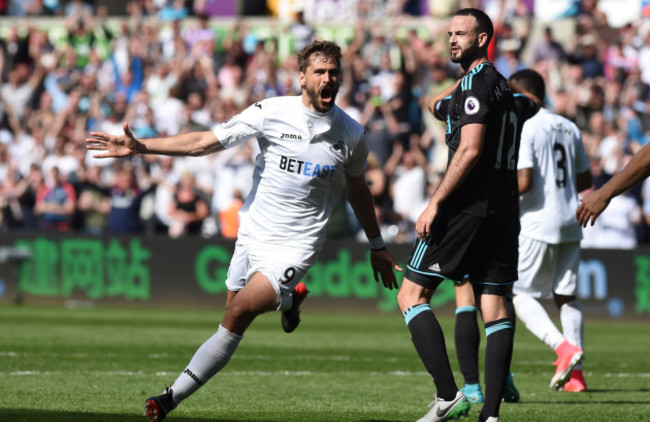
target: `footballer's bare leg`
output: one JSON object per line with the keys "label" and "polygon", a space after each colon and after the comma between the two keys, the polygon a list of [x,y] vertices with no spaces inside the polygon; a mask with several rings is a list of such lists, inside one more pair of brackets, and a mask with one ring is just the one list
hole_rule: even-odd
{"label": "footballer's bare leg", "polygon": [[149,417],[152,422],[160,421],[183,400],[195,392],[226,365],[235,351],[246,329],[258,315],[277,308],[278,304],[278,298],[276,293],[268,279],[260,273],[256,273],[239,292],[229,292],[228,296],[226,313],[216,333],[203,343],[195,353],[188,365],[175,381],[171,388],[167,388],[160,396],[150,397],[145,404],[145,415]]}
{"label": "footballer's bare leg", "polygon": [[226,306],[226,312],[222,321],[221,326],[233,333],[241,336],[256,317],[261,314],[277,309],[278,305],[278,296],[267,277],[257,271],[251,278],[247,284],[238,292],[233,292],[229,291]]}
{"label": "footballer's bare leg", "polygon": [[508,317],[505,302],[506,304],[505,296],[503,296],[492,294],[483,294],[479,297],[480,308],[483,320],[487,323],[502,319]]}

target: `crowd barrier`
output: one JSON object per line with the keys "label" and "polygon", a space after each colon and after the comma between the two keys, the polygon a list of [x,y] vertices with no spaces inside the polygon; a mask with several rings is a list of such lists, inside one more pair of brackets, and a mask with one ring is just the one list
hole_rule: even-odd
{"label": "crowd barrier", "polygon": [[[22,303],[31,304],[58,304],[70,306],[141,306],[224,309],[226,294],[225,280],[234,242],[196,238],[171,239],[164,237],[96,237],[52,235],[14,235],[2,234],[0,246],[0,304]],[[650,320],[650,247],[631,250],[583,250],[580,266],[578,294],[586,317],[623,318]],[[384,289],[373,277],[367,245],[345,240],[331,240],[326,243],[317,263],[304,280],[311,292],[306,306],[313,310],[332,311],[397,312],[396,291]],[[454,283],[444,281],[434,295],[432,304],[436,312],[452,313],[454,308]],[[401,265],[405,266],[411,245],[389,245],[389,249]],[[552,301],[548,300],[547,307],[552,308]]]}

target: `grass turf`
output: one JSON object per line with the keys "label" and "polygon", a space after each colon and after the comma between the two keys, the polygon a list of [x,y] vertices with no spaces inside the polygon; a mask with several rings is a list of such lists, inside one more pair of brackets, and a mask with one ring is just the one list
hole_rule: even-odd
{"label": "grass turf", "polygon": [[[399,315],[310,314],[308,307],[302,314],[303,324],[291,335],[282,332],[279,313],[264,315],[254,322],[228,366],[205,386],[176,409],[167,421],[254,421],[258,422],[325,421],[391,422],[414,421],[424,414],[434,388],[411,343],[407,328]],[[2,305],[0,314],[0,422],[67,421],[119,422],[144,421],[141,408],[147,396],[159,394],[165,385],[170,385],[189,360],[198,346],[215,331],[222,313],[212,311],[41,307]],[[516,404],[504,403],[501,408],[501,421],[646,421],[650,412],[650,338],[647,334],[648,324],[586,321],[585,376],[590,391],[578,394],[552,391],[547,387],[553,372],[554,353],[518,324],[512,368],[522,401]],[[462,384],[453,348],[453,319],[445,316],[441,320],[459,388]],[[473,405],[467,421],[476,421],[480,405]]]}

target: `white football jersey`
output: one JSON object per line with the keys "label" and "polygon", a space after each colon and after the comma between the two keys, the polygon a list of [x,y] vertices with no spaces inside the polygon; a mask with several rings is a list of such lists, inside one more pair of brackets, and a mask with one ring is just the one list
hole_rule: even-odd
{"label": "white football jersey", "polygon": [[367,154],[363,127],[353,120],[337,106],[326,113],[319,113],[304,107],[300,96],[270,98],[251,105],[238,115],[216,127],[213,131],[223,146],[228,148],[253,137],[259,141],[260,153],[256,159],[253,187],[240,212],[239,239],[314,250],[319,248],[325,240],[325,228],[335,203],[345,183],[346,176],[356,177],[362,175],[365,169]]}
{"label": "white football jersey", "polygon": [[572,121],[541,108],[537,114],[525,122],[522,131],[518,165],[518,169],[532,168],[532,187],[530,191],[521,195],[520,209],[521,215],[521,233],[531,238],[553,244],[580,240],[583,236],[575,215],[579,203],[576,183],[577,175],[590,170],[589,162],[583,144],[580,130]]}

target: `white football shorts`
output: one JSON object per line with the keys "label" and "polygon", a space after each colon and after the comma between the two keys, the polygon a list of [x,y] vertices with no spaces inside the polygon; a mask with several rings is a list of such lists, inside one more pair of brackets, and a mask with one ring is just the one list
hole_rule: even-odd
{"label": "white football shorts", "polygon": [[278,297],[278,311],[281,305],[283,297],[288,296],[290,292],[315,263],[318,255],[318,251],[311,251],[280,247],[276,245],[264,245],[254,242],[242,242],[238,240],[229,267],[226,284],[229,291],[239,291],[244,287],[255,273],[260,272],[270,281]]}
{"label": "white football shorts", "polygon": [[577,277],[580,258],[580,242],[570,242],[558,244],[550,244],[536,240],[520,234],[519,239],[519,261],[518,268],[519,278],[513,287],[513,294],[526,294],[535,298],[544,298],[551,297],[553,292],[559,295],[572,296],[577,293]]}

